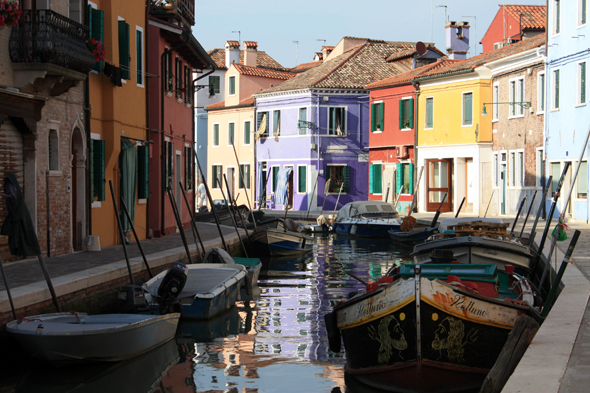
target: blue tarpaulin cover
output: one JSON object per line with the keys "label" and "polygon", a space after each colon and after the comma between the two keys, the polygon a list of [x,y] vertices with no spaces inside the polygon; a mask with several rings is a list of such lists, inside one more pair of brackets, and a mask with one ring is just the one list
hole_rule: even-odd
{"label": "blue tarpaulin cover", "polygon": [[289,203],[288,188],[288,184],[289,178],[292,168],[288,167],[280,170],[278,174],[277,185],[274,198],[275,198],[274,203],[278,205],[285,205]]}

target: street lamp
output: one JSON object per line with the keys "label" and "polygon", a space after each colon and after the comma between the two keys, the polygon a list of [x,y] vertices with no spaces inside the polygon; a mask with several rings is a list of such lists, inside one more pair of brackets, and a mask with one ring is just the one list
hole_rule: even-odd
{"label": "street lamp", "polygon": [[495,105],[504,104],[515,105],[519,105],[524,109],[530,108],[531,106],[531,102],[493,102],[491,103],[483,103],[483,110],[481,114],[481,116],[487,116],[486,105]]}

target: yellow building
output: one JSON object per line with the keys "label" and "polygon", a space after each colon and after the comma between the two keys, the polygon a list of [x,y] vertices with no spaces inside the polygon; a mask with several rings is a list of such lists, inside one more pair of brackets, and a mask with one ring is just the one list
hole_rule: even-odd
{"label": "yellow building", "polygon": [[[95,0],[89,4],[89,21],[91,37],[102,41],[105,49],[104,61],[99,62],[89,75],[90,121],[91,177],[90,181],[91,203],[91,241],[98,237],[101,247],[119,243],[119,232],[110,187],[111,182],[118,207],[121,195],[132,215],[136,231],[140,238],[145,238],[147,231],[147,196],[144,185],[147,181],[147,163],[143,164],[149,155],[149,138],[146,122],[145,26],[146,18],[145,0]],[[126,231],[130,230],[129,223],[123,217],[123,225]]]}
{"label": "yellow building", "polygon": [[[244,205],[254,208],[255,187],[255,128],[255,101],[252,94],[282,82],[294,76],[292,73],[265,67],[256,66],[257,50],[257,43],[253,41],[245,41],[244,64],[239,64],[239,42],[229,40],[226,44],[227,57],[230,61],[224,77],[225,93],[226,100],[207,106],[208,116],[208,137],[207,158],[210,174],[209,186],[213,200],[222,201],[228,194],[227,187],[238,205]],[[233,55],[235,60],[231,61]]]}

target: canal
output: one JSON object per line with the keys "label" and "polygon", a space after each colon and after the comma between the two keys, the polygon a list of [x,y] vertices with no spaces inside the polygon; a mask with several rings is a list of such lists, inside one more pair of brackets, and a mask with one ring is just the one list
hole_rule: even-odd
{"label": "canal", "polygon": [[353,274],[364,281],[382,276],[399,260],[407,257],[409,250],[400,250],[387,239],[352,239],[330,235],[315,236],[313,252],[304,257],[264,260],[259,280],[259,287],[251,299],[243,299],[229,312],[207,322],[181,321],[175,340],[131,361],[108,364],[98,364],[57,368],[23,357],[16,348],[11,350],[14,355],[0,373],[0,392],[138,392],[217,392],[240,393],[282,392],[331,392],[352,393],[374,391],[344,376],[345,354],[329,352],[323,317],[339,301],[347,298],[348,294],[365,286],[347,273]]}

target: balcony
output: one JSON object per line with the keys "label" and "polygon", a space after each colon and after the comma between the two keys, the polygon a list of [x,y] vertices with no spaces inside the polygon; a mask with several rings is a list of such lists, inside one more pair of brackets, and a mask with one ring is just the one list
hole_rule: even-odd
{"label": "balcony", "polygon": [[195,24],[194,13],[194,8],[195,0],[151,0],[150,12],[151,16],[185,28],[189,28]]}
{"label": "balcony", "polygon": [[19,24],[13,26],[9,44],[9,51],[15,72],[15,84],[24,85],[33,81],[38,78],[50,75],[66,78],[59,78],[77,81],[85,79],[87,74],[95,65],[95,60],[91,52],[86,46],[85,41],[89,34],[89,28],[66,17],[50,10],[23,10]]}

